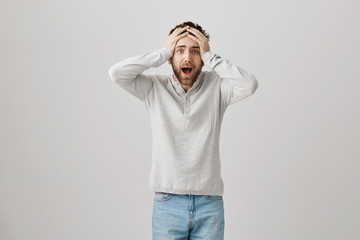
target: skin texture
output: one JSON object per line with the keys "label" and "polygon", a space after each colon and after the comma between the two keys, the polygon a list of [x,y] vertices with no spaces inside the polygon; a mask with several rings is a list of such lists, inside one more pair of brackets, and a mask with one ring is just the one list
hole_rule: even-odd
{"label": "skin texture", "polygon": [[[188,26],[176,29],[172,34],[167,37],[164,47],[168,48],[173,52],[173,56],[167,61],[171,64],[174,72],[174,80],[179,82],[185,91],[186,92],[191,88],[193,84],[197,79],[201,71],[204,64],[201,58],[203,54],[210,50],[208,39],[199,31],[197,29]],[[185,67],[193,68],[191,74],[187,75],[181,70]],[[196,36],[190,35],[188,32],[190,32]],[[181,34],[184,30],[188,31],[182,34]]]}
{"label": "skin texture", "polygon": [[201,56],[208,51],[210,51],[210,48],[208,40],[200,31],[194,28],[189,27],[187,30],[188,31],[195,35],[196,36],[193,36],[189,34],[188,37],[197,42],[200,47],[200,52]]}

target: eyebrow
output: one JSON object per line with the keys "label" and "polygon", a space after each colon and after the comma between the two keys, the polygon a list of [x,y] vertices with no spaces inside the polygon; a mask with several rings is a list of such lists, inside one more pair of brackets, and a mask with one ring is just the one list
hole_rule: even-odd
{"label": "eyebrow", "polygon": [[[182,48],[187,46],[184,45],[180,45],[180,46],[175,47],[177,48]],[[199,49],[201,47],[197,46],[193,46],[190,48],[198,48]]]}

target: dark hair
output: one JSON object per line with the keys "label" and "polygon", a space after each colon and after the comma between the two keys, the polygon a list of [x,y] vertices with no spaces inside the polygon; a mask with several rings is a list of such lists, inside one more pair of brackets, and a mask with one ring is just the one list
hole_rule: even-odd
{"label": "dark hair", "polygon": [[[175,29],[180,28],[187,26],[189,26],[198,30],[209,40],[210,40],[210,37],[208,33],[204,30],[203,30],[201,26],[197,24],[190,21],[187,21],[175,26],[170,32],[169,35],[171,35]],[[193,35],[194,36],[193,34],[189,32],[189,34]],[[186,32],[187,32],[186,30],[181,33]]]}

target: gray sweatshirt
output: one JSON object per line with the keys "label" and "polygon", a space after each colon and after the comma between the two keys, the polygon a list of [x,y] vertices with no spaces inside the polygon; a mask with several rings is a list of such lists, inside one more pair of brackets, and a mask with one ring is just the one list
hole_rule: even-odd
{"label": "gray sweatshirt", "polygon": [[210,71],[202,71],[190,89],[186,93],[180,83],[173,80],[173,74],[166,75],[154,74],[143,74],[144,71],[152,67],[158,67],[167,61],[174,54],[167,48],[163,48],[137,56],[122,60],[111,67],[108,72],[111,80],[145,103],[147,109],[150,115],[152,131],[152,163],[149,177],[150,183],[150,190],[154,192],[165,192],[179,194],[208,195],[223,195],[224,187],[221,175],[221,167],[219,149],[219,141],[222,119],[228,105],[235,103],[253,94],[257,88],[258,83],[255,77],[239,67],[209,51],[202,55],[203,62],[210,67]]}

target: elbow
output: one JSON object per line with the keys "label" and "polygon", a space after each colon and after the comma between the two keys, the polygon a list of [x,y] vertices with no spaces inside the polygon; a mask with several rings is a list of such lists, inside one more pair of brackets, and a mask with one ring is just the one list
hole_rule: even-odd
{"label": "elbow", "polygon": [[125,67],[124,66],[121,62],[119,62],[109,68],[108,73],[109,78],[114,82],[120,84],[123,82],[133,78],[131,75],[131,71]]}
{"label": "elbow", "polygon": [[250,95],[254,94],[258,87],[258,82],[256,77],[252,74],[246,71],[245,70],[238,67],[239,70],[242,76],[245,80],[245,89],[246,95],[250,96]]}
{"label": "elbow", "polygon": [[250,80],[247,84],[247,86],[246,95],[249,96],[253,95],[256,91],[258,87],[258,82],[256,78],[252,75],[250,76],[252,77],[248,79]]}
{"label": "elbow", "polygon": [[115,82],[116,80],[116,73],[115,66],[111,66],[113,67],[110,67],[108,71],[108,75],[111,80]]}
{"label": "elbow", "polygon": [[258,82],[256,78],[254,77],[256,76],[252,76],[252,81],[250,89],[250,95],[254,94],[255,92],[258,88]]}

